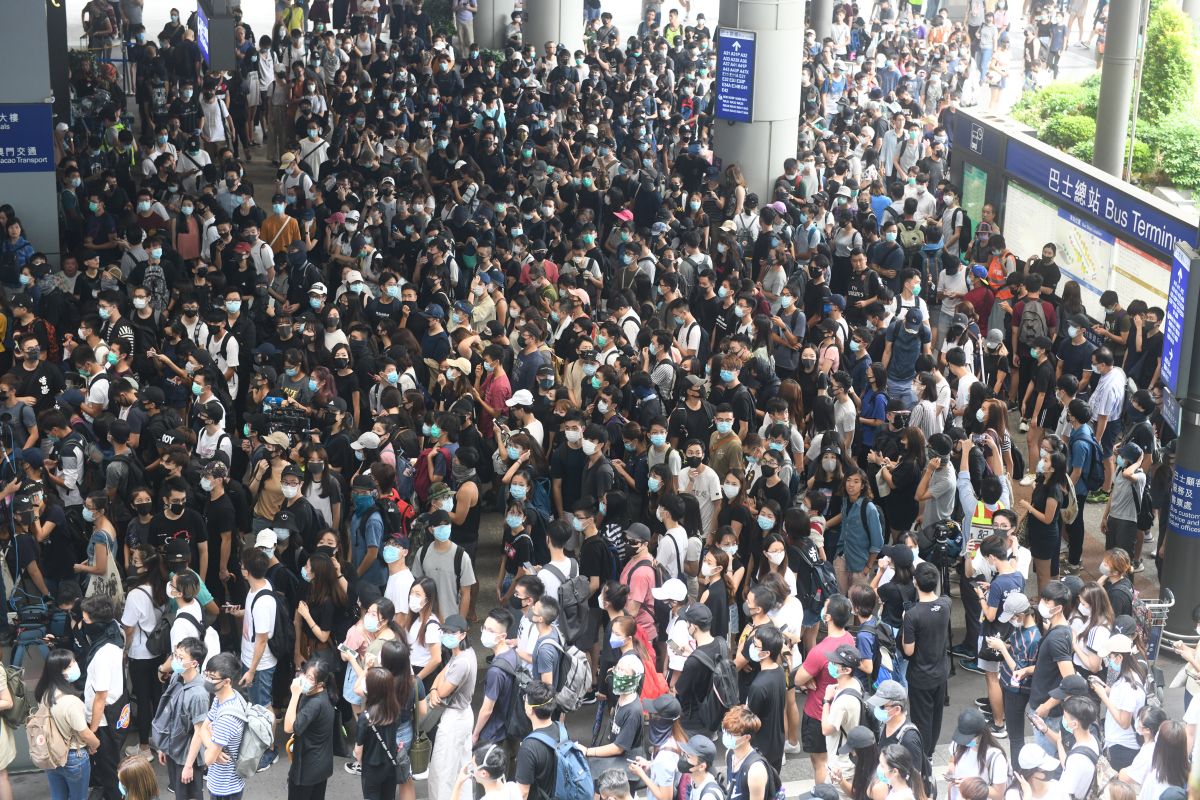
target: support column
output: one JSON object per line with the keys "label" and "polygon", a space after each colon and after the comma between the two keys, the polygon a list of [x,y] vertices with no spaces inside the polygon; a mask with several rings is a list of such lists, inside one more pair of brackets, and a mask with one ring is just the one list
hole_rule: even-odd
{"label": "support column", "polygon": [[[59,234],[56,181],[52,143],[52,105],[54,98],[50,80],[48,3],[25,3],[20,13],[6,15],[5,25],[0,30],[0,103],[4,117],[0,122],[0,139],[6,152],[0,159],[0,197],[5,197],[13,204],[25,228],[25,234],[36,250],[44,252],[56,263],[59,250]],[[36,151],[33,156],[28,155],[31,147]]]}
{"label": "support column", "polygon": [[1191,18],[1194,29],[1200,29],[1200,0],[1183,0],[1182,8],[1183,12]]}
{"label": "support column", "polygon": [[[748,191],[757,193],[763,205],[770,201],[772,182],[782,172],[784,159],[796,156],[800,111],[798,44],[804,40],[805,0],[747,0],[740,2],[735,19],[727,20],[726,3],[722,0],[720,25],[752,31],[756,33],[752,121],[748,123],[715,120],[713,124],[715,154],[724,165],[737,164],[745,177]],[[796,91],[781,91],[783,86],[794,86]]]}
{"label": "support column", "polygon": [[524,8],[527,13],[527,19],[524,30],[524,43],[534,45],[538,54],[542,54],[544,45],[548,40],[562,44],[572,52],[583,48],[584,19],[583,0],[526,0]]}
{"label": "support column", "polygon": [[46,37],[52,93],[54,97],[54,121],[70,123],[70,87],[66,8],[66,2],[46,3],[47,21]]}
{"label": "support column", "polygon": [[1122,178],[1135,71],[1141,8],[1141,0],[1114,0],[1110,3],[1105,52],[1103,57],[1093,162],[1096,167],[1118,178]]}
{"label": "support column", "polygon": [[811,19],[812,27],[816,34],[816,38],[819,43],[831,35],[832,17],[834,6],[834,0],[813,0]]}
{"label": "support column", "polygon": [[510,21],[514,6],[513,0],[476,0],[477,10],[474,21],[475,42],[483,49],[491,49],[502,50],[505,42],[504,31],[506,26]]}

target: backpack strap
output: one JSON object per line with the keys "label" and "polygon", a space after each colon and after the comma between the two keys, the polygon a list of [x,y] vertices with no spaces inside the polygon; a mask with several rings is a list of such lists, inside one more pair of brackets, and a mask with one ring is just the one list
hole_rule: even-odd
{"label": "backpack strap", "polygon": [[[192,615],[184,612],[176,613],[176,619],[182,618],[188,620],[197,629],[198,637],[202,642],[204,640],[206,633],[206,627]],[[257,601],[257,596],[254,601]]]}

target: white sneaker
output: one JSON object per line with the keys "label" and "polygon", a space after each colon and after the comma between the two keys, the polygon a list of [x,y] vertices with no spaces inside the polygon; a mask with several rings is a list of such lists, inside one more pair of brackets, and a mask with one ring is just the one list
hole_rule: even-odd
{"label": "white sneaker", "polygon": [[803,752],[802,746],[798,743],[785,742],[784,750],[785,754],[798,754]]}
{"label": "white sneaker", "polygon": [[1029,428],[1029,424],[1027,420],[1022,419],[1019,425],[1019,432],[1027,432]]}
{"label": "white sneaker", "polygon": [[1036,479],[1036,473],[1030,472],[1025,475],[1019,482],[1021,486],[1031,486],[1035,483]]}
{"label": "white sneaker", "polygon": [[427,780],[429,773],[428,768],[426,771],[419,773],[415,774],[412,776],[414,780]]}

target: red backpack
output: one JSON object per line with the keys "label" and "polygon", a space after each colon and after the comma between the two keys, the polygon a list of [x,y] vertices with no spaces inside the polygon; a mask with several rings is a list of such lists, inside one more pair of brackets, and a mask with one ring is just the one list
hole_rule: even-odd
{"label": "red backpack", "polygon": [[[428,503],[430,490],[432,485],[432,476],[429,464],[429,455],[435,448],[425,448],[418,456],[415,466],[414,489],[420,504],[423,506]],[[446,473],[448,477],[453,454],[449,447],[443,446],[436,449],[445,461]]]}

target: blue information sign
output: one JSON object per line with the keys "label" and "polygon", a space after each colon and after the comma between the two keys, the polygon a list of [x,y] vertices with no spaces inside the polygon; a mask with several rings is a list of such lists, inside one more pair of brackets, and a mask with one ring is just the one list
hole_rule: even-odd
{"label": "blue information sign", "polygon": [[52,105],[46,104],[0,104],[0,173],[45,172],[54,170]]}
{"label": "blue information sign", "polygon": [[1194,255],[1184,243],[1178,243],[1173,251],[1171,274],[1163,331],[1164,339],[1161,367],[1161,377],[1166,387],[1178,398],[1181,388],[1186,394],[1189,366],[1184,359],[1184,344],[1186,337],[1185,320],[1189,298],[1190,272]]}
{"label": "blue information sign", "polygon": [[1169,509],[1168,526],[1176,534],[1187,537],[1200,537],[1200,471],[1187,470],[1176,464],[1173,478]]}
{"label": "blue information sign", "polygon": [[1190,242],[1196,233],[1195,227],[1161,210],[1110,184],[1103,178],[1093,176],[1014,138],[1009,138],[1005,153],[1005,169],[1015,177],[1072,208],[1113,227],[1125,235],[1130,243],[1166,257],[1171,257],[1176,241]]}
{"label": "blue information sign", "polygon": [[210,63],[209,42],[209,22],[202,4],[197,3],[197,10],[196,18],[197,26],[197,35],[196,40],[197,44],[205,63]]}
{"label": "blue information sign", "polygon": [[719,119],[748,123],[752,121],[756,34],[754,32],[721,27],[718,31],[717,42],[716,101],[715,116]]}

